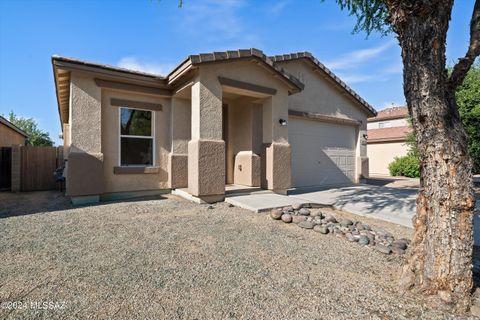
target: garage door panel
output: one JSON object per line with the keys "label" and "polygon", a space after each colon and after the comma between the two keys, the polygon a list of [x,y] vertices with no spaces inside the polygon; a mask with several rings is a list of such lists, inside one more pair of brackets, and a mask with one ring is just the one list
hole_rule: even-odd
{"label": "garage door panel", "polygon": [[350,126],[346,126],[299,119],[290,119],[289,132],[289,140],[292,147],[292,181],[294,187],[325,185],[330,185],[350,183],[354,180],[355,172],[355,128]]}

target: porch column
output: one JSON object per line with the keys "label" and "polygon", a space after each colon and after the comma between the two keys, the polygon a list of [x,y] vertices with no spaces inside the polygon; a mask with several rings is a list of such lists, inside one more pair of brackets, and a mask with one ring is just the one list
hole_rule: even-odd
{"label": "porch column", "polygon": [[[263,156],[264,160],[264,172],[263,176],[262,187],[278,193],[286,194],[287,189],[291,188],[291,148],[288,142],[288,92],[279,90],[276,94],[266,99],[263,105],[263,134],[264,152]],[[283,127],[280,123],[280,119],[287,121],[287,125]]]}
{"label": "porch column", "polygon": [[225,192],[225,143],[222,139],[222,89],[216,77],[205,77],[198,78],[192,87],[191,112],[191,139],[188,144],[188,192],[193,195],[207,202],[215,202],[223,200]]}

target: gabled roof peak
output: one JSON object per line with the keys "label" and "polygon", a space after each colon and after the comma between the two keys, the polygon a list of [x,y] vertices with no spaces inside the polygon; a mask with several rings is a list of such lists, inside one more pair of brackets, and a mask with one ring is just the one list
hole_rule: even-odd
{"label": "gabled roof peak", "polygon": [[326,74],[344,90],[365,108],[372,116],[376,116],[377,113],[375,109],[358,94],[323,64],[309,52],[305,51],[303,52],[289,53],[287,54],[271,56],[270,59],[275,63],[279,63],[287,61],[297,60],[301,59],[305,59],[309,61],[313,64],[320,70]]}

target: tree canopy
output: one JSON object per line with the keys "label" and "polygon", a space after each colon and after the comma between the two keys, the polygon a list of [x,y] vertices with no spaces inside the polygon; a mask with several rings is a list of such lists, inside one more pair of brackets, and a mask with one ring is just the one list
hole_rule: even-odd
{"label": "tree canopy", "polygon": [[34,118],[30,118],[18,117],[12,112],[9,113],[8,120],[16,126],[25,132],[28,136],[27,143],[36,146],[52,146],[54,143],[50,137],[48,132],[43,131],[37,127],[38,125]]}
{"label": "tree canopy", "polygon": [[459,86],[456,92],[456,99],[462,121],[462,122],[469,137],[469,152],[473,162],[473,173],[480,173],[480,62],[477,62],[470,70],[464,80],[462,85]]}

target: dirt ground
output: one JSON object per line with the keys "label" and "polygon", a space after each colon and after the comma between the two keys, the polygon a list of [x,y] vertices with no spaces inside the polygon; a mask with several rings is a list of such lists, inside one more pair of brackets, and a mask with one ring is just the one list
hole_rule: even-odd
{"label": "dirt ground", "polygon": [[[170,196],[78,207],[74,207],[58,192],[37,192],[16,194],[0,193],[0,258],[0,318],[45,319],[106,318],[125,319],[444,319],[459,319],[452,315],[429,309],[420,297],[409,293],[403,295],[398,289],[396,280],[403,256],[387,255],[331,235],[325,235],[270,219],[266,213],[257,214],[221,203],[211,209]],[[349,217],[389,231],[397,237],[411,237],[411,229],[383,222],[334,211],[337,216]]]}

